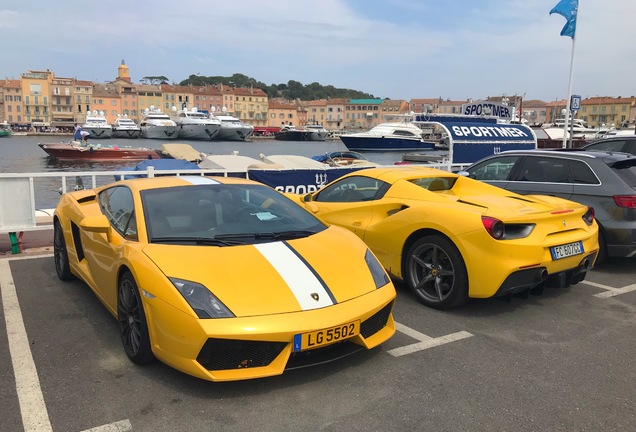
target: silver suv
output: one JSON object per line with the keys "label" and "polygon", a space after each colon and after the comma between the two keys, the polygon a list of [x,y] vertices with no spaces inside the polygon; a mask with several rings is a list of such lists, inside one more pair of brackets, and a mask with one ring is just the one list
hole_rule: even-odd
{"label": "silver suv", "polygon": [[599,241],[601,248],[597,262],[602,261],[606,256],[615,257],[636,257],[636,156],[630,154],[598,151],[544,150],[530,150],[528,151],[508,151],[482,159],[460,173],[469,177],[521,194],[540,194],[557,196],[593,207],[599,227]]}

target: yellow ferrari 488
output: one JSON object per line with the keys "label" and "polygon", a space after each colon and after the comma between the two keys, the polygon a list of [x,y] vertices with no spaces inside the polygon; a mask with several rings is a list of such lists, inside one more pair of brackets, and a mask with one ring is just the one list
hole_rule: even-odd
{"label": "yellow ferrari 488", "polygon": [[[360,239],[340,227],[327,225],[288,198],[268,187],[248,180],[219,177],[182,176],[120,181],[100,188],[66,193],[61,199],[54,214],[54,257],[57,274],[63,281],[78,277],[90,287],[105,306],[117,318],[125,352],[134,363],[143,364],[156,358],[185,373],[212,381],[247,379],[281,374],[285,369],[331,360],[364,348],[370,349],[387,340],[396,332],[392,314],[395,291],[388,275],[374,255]],[[346,272],[340,265],[347,262]]]}
{"label": "yellow ferrari 488", "polygon": [[396,166],[365,169],[341,177],[315,193],[295,198],[328,223],[344,227],[363,239],[393,278],[406,282],[421,302],[435,308],[447,308],[459,305],[471,298],[483,298],[513,294],[538,293],[547,285],[567,286],[581,281],[594,263],[598,252],[598,229],[592,208],[559,198],[546,196],[523,196],[445,171],[419,166]]}

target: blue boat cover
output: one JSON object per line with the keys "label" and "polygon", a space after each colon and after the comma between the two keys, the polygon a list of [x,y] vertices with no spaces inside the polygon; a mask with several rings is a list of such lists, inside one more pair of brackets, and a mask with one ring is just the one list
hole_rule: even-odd
{"label": "blue boat cover", "polygon": [[[200,170],[200,167],[194,163],[188,161],[177,159],[169,159],[150,159],[142,161],[132,168],[128,167],[122,167],[116,170],[119,171],[146,171],[151,165],[156,170]],[[144,174],[136,175],[126,174],[123,179],[141,178],[146,176]],[[119,181],[121,176],[115,175],[115,179]]]}

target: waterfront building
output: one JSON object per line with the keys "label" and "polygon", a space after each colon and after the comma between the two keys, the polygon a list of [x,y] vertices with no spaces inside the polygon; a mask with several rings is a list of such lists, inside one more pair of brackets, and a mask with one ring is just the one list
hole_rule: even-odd
{"label": "waterfront building", "polygon": [[233,92],[235,104],[234,115],[244,122],[256,127],[265,127],[268,123],[268,98],[266,93],[262,90],[258,88],[253,88],[235,88]]}
{"label": "waterfront building", "polygon": [[24,109],[21,86],[20,80],[14,79],[5,79],[0,82],[0,93],[2,96],[0,103],[0,122],[6,122],[10,124],[21,124],[25,123],[23,114]]}
{"label": "waterfront building", "polygon": [[[137,84],[135,85],[137,92],[139,113],[139,117],[135,117],[133,118],[136,123],[140,123],[144,113],[146,109],[150,110],[151,107],[162,109],[162,103],[163,97],[162,90],[160,85],[146,84]],[[169,111],[164,113],[170,115]]]}
{"label": "waterfront building", "polygon": [[74,108],[74,119],[76,123],[81,124],[85,123],[87,112],[91,111],[92,95],[94,82],[82,80],[74,80],[73,100],[75,101]]}
{"label": "waterfront building", "polygon": [[307,111],[305,124],[312,124],[321,125],[324,127],[326,127],[325,123],[327,114],[327,99],[321,99],[319,100],[314,100],[301,103],[302,107]]}
{"label": "waterfront building", "polygon": [[51,128],[58,128],[70,130],[73,128],[74,124],[73,101],[73,94],[74,80],[70,78],[62,78],[54,76],[51,83]]}
{"label": "waterfront building", "polygon": [[38,71],[28,70],[21,75],[21,88],[24,101],[24,108],[25,122],[31,124],[34,128],[46,127],[50,127],[51,118],[50,115],[50,104],[51,84],[55,74],[51,70],[43,71]]}
{"label": "waterfront building", "polygon": [[223,84],[219,84],[217,87],[220,92],[221,92],[223,100],[223,106],[225,106],[228,111],[234,113],[234,108],[235,98],[234,89],[229,86],[224,86]]}
{"label": "waterfront building", "polygon": [[348,101],[349,100],[342,98],[327,99],[327,110],[326,125],[325,127],[329,130],[344,130],[344,118],[345,108]]}
{"label": "waterfront building", "polygon": [[[114,81],[110,83],[115,88],[117,93],[119,96],[119,110],[110,121],[110,116],[108,117],[109,123],[113,123],[117,116],[117,114],[122,114],[134,120],[134,121],[140,118],[138,109],[139,105],[138,100],[138,95],[136,86],[132,82],[129,73],[129,69],[126,65],[123,59],[118,69],[118,76]],[[112,109],[110,114],[112,116]]]}
{"label": "waterfront building", "polygon": [[116,87],[112,84],[95,84],[93,88],[91,110],[103,114],[106,118],[107,123],[113,124],[118,114],[122,113],[122,107],[121,98]]}
{"label": "waterfront building", "polygon": [[268,123],[264,126],[273,127],[280,127],[284,125],[299,125],[298,112],[298,108],[296,104],[278,99],[273,99],[268,101]]}
{"label": "waterfront building", "polygon": [[163,98],[163,104],[161,107],[162,111],[172,117],[176,115],[176,111],[186,109],[193,109],[192,101],[194,100],[194,95],[191,87],[165,84],[160,84]]}
{"label": "waterfront building", "polygon": [[439,105],[442,100],[441,98],[417,98],[409,100],[409,111],[416,113],[438,113]]}
{"label": "waterfront building", "polygon": [[[223,103],[223,94],[217,87],[205,85],[206,86],[191,86],[194,99],[193,106],[199,111],[209,113],[213,112],[218,113],[222,112],[224,106]],[[229,112],[229,110],[226,106],[226,111]]]}
{"label": "waterfront building", "polygon": [[547,103],[541,100],[522,100],[520,105],[520,109],[522,112],[522,118],[530,125],[538,125],[542,124],[546,122],[547,107]]}
{"label": "waterfront building", "polygon": [[446,100],[440,100],[438,104],[437,113],[444,114],[461,114],[462,110],[462,105],[473,101],[471,100],[455,101],[448,99]]}
{"label": "waterfront building", "polygon": [[382,103],[382,99],[350,99],[345,106],[345,128],[350,130],[363,129],[370,129],[376,126],[380,123],[380,106]]}
{"label": "waterfront building", "polygon": [[386,99],[381,102],[380,109],[379,123],[383,123],[395,121],[395,115],[401,115],[409,113],[409,104],[407,101],[398,99],[394,100]]}
{"label": "waterfront building", "polygon": [[[636,119],[636,97],[618,97],[595,97],[582,99],[580,109],[576,111],[574,117],[586,121],[588,125],[595,128],[604,127],[619,127],[624,124],[633,123]],[[547,105],[547,121],[553,122],[557,119],[563,118],[563,110],[566,110],[567,102],[564,98],[563,100],[550,102]]]}

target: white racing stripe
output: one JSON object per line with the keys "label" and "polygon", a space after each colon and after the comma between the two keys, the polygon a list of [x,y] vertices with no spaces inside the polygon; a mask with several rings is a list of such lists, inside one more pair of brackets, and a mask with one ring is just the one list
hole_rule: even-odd
{"label": "white racing stripe", "polygon": [[219,182],[208,177],[200,176],[194,176],[190,175],[188,176],[180,176],[180,178],[194,185],[195,185],[221,184]]}
{"label": "white racing stripe", "polygon": [[[300,305],[303,310],[315,309],[329,306],[334,304],[329,294],[321,282],[302,260],[283,242],[273,242],[254,245],[257,249],[279,273],[295,296]],[[313,299],[311,294],[318,295],[318,300]]]}

